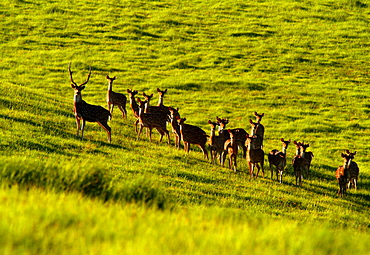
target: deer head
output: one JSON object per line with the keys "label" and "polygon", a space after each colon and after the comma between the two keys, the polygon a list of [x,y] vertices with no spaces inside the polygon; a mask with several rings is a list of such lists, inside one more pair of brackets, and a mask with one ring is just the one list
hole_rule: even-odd
{"label": "deer head", "polygon": [[263,116],[264,116],[264,113],[260,114],[259,114],[256,112],[254,112],[255,117],[256,115],[256,120],[259,124],[260,122],[261,121]]}

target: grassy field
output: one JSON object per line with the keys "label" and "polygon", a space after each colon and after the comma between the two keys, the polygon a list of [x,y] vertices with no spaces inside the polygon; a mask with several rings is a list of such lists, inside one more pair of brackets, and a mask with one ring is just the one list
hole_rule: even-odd
{"label": "grassy field", "polygon": [[[0,49],[0,127],[1,131],[0,154],[0,250],[2,254],[307,254],[369,254],[370,202],[370,124],[369,81],[370,45],[370,2],[366,0],[312,1],[140,1],[77,1],[6,0],[0,3],[1,30]],[[215,120],[216,116],[230,119],[228,127],[250,129],[249,119],[255,120],[253,112],[266,113],[262,121],[265,127],[264,150],[281,149],[280,138],[308,142],[314,155],[310,179],[304,179],[302,188],[295,185],[291,160],[295,152],[294,144],[288,148],[288,163],[282,184],[270,179],[266,156],[265,177],[250,180],[245,159],[238,157],[238,174],[205,160],[198,148],[192,146],[189,154],[175,149],[173,137],[170,146],[166,142],[158,143],[159,136],[154,130],[153,143],[144,135],[137,141],[133,124],[135,120],[128,106],[128,119],[122,119],[117,107],[109,124],[112,128],[112,143],[108,143],[105,131],[95,123],[87,123],[84,141],[76,137],[76,126],[73,111],[73,91],[70,85],[68,65],[71,61],[76,83],[84,83],[91,65],[92,75],[82,94],[86,102],[106,107],[107,76],[118,76],[113,85],[114,91],[124,93],[130,88],[153,95],[156,104],[156,88],[169,89],[164,100],[165,105],[177,107],[187,123],[199,126],[209,134],[208,120]],[[357,152],[355,160],[360,168],[358,190],[349,190],[346,198],[337,197],[336,168],[342,164],[341,153],[346,149]]]}

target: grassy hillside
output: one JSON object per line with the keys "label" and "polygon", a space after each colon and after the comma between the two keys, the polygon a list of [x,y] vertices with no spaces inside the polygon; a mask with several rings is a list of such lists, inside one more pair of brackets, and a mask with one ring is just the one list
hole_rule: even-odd
{"label": "grassy hillside", "polygon": [[[175,254],[240,254],[248,251],[252,254],[368,254],[370,198],[369,119],[369,42],[370,2],[366,0],[314,1],[161,1],[55,1],[46,3],[38,0],[5,1],[0,4],[1,30],[0,59],[0,127],[2,136],[0,142],[0,204],[2,215],[0,222],[0,249],[3,254]],[[154,130],[153,143],[144,135],[137,141],[133,124],[135,119],[128,106],[128,118],[123,120],[117,107],[109,124],[112,128],[112,143],[107,143],[105,131],[95,123],[87,123],[84,141],[76,137],[76,126],[73,114],[73,91],[70,85],[68,65],[71,61],[76,83],[84,83],[91,65],[92,75],[82,94],[85,101],[106,107],[107,74],[118,78],[113,85],[114,91],[124,93],[130,88],[153,95],[156,104],[156,88],[169,89],[164,100],[165,105],[179,107],[181,116],[209,133],[208,120],[215,120],[216,116],[229,119],[229,128],[241,127],[249,131],[254,111],[266,113],[262,121],[265,127],[264,150],[281,149],[280,138],[307,142],[314,155],[310,179],[304,179],[302,187],[296,187],[291,162],[295,149],[293,144],[288,149],[288,163],[282,184],[270,179],[267,158],[265,162],[265,178],[250,180],[245,159],[238,157],[238,173],[206,161],[198,148],[192,146],[189,154],[175,149],[173,137],[170,145],[158,142],[159,136]],[[350,190],[345,198],[338,198],[334,170],[343,163],[340,154],[346,149],[357,152],[355,160],[360,168],[359,190]]]}

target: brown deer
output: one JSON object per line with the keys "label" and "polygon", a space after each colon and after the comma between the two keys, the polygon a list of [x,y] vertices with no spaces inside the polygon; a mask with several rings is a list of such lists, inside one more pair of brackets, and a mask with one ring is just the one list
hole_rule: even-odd
{"label": "brown deer", "polygon": [[264,151],[260,148],[256,146],[256,140],[259,140],[258,135],[254,135],[253,137],[248,135],[246,135],[246,142],[247,152],[246,159],[248,163],[250,175],[252,179],[254,175],[254,168],[257,167],[257,172],[256,177],[258,177],[260,169],[262,170],[262,176],[264,176]]}
{"label": "brown deer", "polygon": [[125,95],[120,93],[115,92],[112,90],[113,82],[116,78],[116,76],[115,76],[112,78],[107,75],[106,78],[109,82],[108,85],[107,96],[106,100],[107,100],[108,109],[112,115],[114,106],[117,106],[122,113],[122,117],[125,118],[127,117],[126,105],[127,99]]}
{"label": "brown deer", "polygon": [[209,124],[211,129],[210,132],[210,136],[208,141],[208,145],[210,150],[211,158],[211,163],[214,164],[215,164],[217,156],[218,158],[219,156],[219,161],[221,165],[223,163],[222,158],[224,150],[224,142],[222,137],[220,136],[216,136],[215,133],[215,127],[219,125],[219,124],[210,120],[209,119],[208,124]]}
{"label": "brown deer", "polygon": [[278,182],[282,183],[282,176],[286,165],[286,161],[287,149],[291,141],[292,140],[285,140],[281,137],[282,147],[282,151],[279,151],[275,149],[271,151],[268,155],[268,159],[270,167],[271,175],[271,179],[273,179],[273,166],[275,166],[276,170],[276,177]]}
{"label": "brown deer", "polygon": [[303,163],[303,159],[301,153],[301,149],[302,151],[301,145],[302,143],[294,141],[294,143],[296,147],[296,154],[293,159],[292,162],[295,177],[296,185],[302,186],[302,179]]}
{"label": "brown deer", "polygon": [[[248,134],[244,129],[240,128],[235,128],[237,129],[232,129],[234,132],[235,140],[239,147],[241,147],[243,151],[243,158],[245,158],[247,149],[245,144],[246,140],[246,135],[248,135]],[[224,142],[229,139],[230,139],[230,136],[226,129],[225,131],[226,126],[229,122],[229,120],[227,119],[222,119],[217,116],[216,119],[219,125],[219,136],[222,137],[222,138]]]}
{"label": "brown deer", "polygon": [[139,114],[138,118],[140,127],[137,138],[138,140],[142,131],[143,127],[145,127],[149,129],[149,138],[151,142],[152,140],[152,129],[154,128],[158,131],[160,135],[160,139],[159,142],[161,142],[163,138],[164,135],[166,135],[168,140],[169,145],[170,143],[170,139],[169,132],[166,127],[166,119],[163,118],[162,114],[149,113],[145,113],[144,111],[146,106],[145,107],[146,102],[139,99],[138,98],[139,106]]}
{"label": "brown deer", "polygon": [[177,118],[180,118],[179,109],[180,108],[175,109],[171,107],[169,107],[169,111],[170,113],[169,117],[170,123],[172,127],[172,131],[175,137],[175,147],[178,149],[180,149],[180,140],[181,136],[180,131],[180,127],[178,123]]}
{"label": "brown deer", "polygon": [[342,157],[344,161],[343,166],[339,166],[336,171],[336,179],[338,180],[339,188],[337,194],[342,197],[346,194],[347,184],[347,180],[348,172],[350,167],[351,161],[353,158],[352,156],[341,153],[341,157]]}
{"label": "brown deer", "polygon": [[[111,117],[111,113],[103,107],[86,103],[82,98],[82,91],[85,87],[89,80],[91,75],[91,66],[89,69],[89,73],[86,81],[79,85],[73,80],[73,73],[71,70],[71,62],[68,67],[71,83],[71,87],[75,90],[74,99],[74,114],[76,119],[77,127],[77,136],[79,136],[79,131],[81,128],[81,139],[83,139],[84,133],[84,129],[86,121],[91,122],[96,122],[107,132],[108,138],[108,142],[111,142],[111,128],[107,125],[108,121]],[[80,124],[82,119],[82,125]]]}
{"label": "brown deer", "polygon": [[128,92],[129,96],[130,107],[136,120],[134,123],[135,128],[135,132],[138,133],[139,113],[139,105],[137,103],[135,99],[135,95],[139,94],[137,90],[133,90],[127,89],[127,94]]}
{"label": "brown deer", "polygon": [[167,93],[167,89],[163,90],[161,90],[158,88],[157,87],[157,91],[159,95],[159,98],[157,106],[164,107],[165,107],[163,103],[164,99],[164,95]]}
{"label": "brown deer", "polygon": [[238,146],[235,139],[235,135],[233,135],[237,132],[234,130],[230,130],[229,128],[228,132],[230,137],[230,139],[226,140],[224,144],[224,149],[223,147],[224,153],[228,152],[227,153],[229,157],[229,169],[231,170],[233,165],[234,171],[235,172],[237,172],[237,160]]}
{"label": "brown deer", "polygon": [[183,118],[177,117],[177,120],[180,127],[181,140],[183,141],[184,145],[184,149],[188,154],[190,149],[190,144],[194,144],[198,146],[202,151],[205,158],[208,160],[208,153],[205,145],[206,145],[208,138],[208,137],[204,131],[200,128],[196,126],[188,124],[185,124],[186,118]]}
{"label": "brown deer", "polygon": [[303,160],[302,165],[302,173],[303,173],[305,178],[308,179],[309,175],[309,172],[310,168],[312,159],[314,156],[312,152],[306,152],[306,149],[311,145],[309,144],[304,144],[304,142],[302,142],[300,146],[300,153]]}
{"label": "brown deer", "polygon": [[348,189],[351,189],[353,187],[356,191],[357,189],[357,184],[359,173],[359,168],[356,162],[353,161],[355,154],[356,156],[356,151],[353,153],[352,153],[348,150],[346,150],[347,155],[351,157],[349,165],[347,179],[348,177],[348,185],[347,183]]}
{"label": "brown deer", "polygon": [[251,129],[250,134],[251,132],[251,136],[258,135],[258,139],[255,142],[256,149],[257,148],[261,148],[261,150],[263,146],[264,132],[264,126],[257,121],[258,122],[253,122],[250,118]]}
{"label": "brown deer", "polygon": [[[143,91],[143,95],[147,103],[146,105],[145,112],[146,113],[159,113],[163,114],[164,118],[166,118],[168,122],[170,121],[169,118],[170,113],[169,111],[169,107],[163,106],[163,104],[160,106],[151,106],[150,103],[151,99],[153,96],[153,94],[149,95],[144,92]],[[163,98],[162,101],[163,103]]]}

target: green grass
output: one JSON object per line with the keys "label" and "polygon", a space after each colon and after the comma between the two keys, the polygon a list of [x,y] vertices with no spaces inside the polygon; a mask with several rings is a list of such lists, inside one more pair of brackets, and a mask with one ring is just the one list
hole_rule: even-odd
{"label": "green grass", "polygon": [[[0,221],[1,249],[2,254],[216,254],[283,254],[368,254],[370,198],[369,121],[368,83],[370,2],[349,0],[333,1],[276,1],[272,0],[249,2],[221,1],[107,1],[103,3],[87,1],[72,2],[10,1],[0,3],[1,32],[0,41],[0,130],[2,135],[0,142],[0,196],[2,217]],[[303,187],[296,187],[290,162],[296,149],[291,145],[288,149],[288,164],[282,185],[270,179],[266,160],[266,177],[250,181],[245,160],[238,157],[238,174],[204,160],[198,148],[192,147],[189,155],[175,149],[173,144],[158,143],[159,135],[154,131],[152,144],[144,134],[138,141],[134,132],[132,112],[125,121],[116,107],[110,124],[112,128],[112,144],[106,142],[106,134],[96,123],[87,123],[84,142],[76,137],[76,126],[73,114],[73,91],[70,86],[68,66],[71,61],[76,83],[84,82],[90,65],[92,76],[83,93],[83,99],[90,103],[104,106],[107,84],[106,75],[117,76],[112,89],[124,93],[128,88],[155,95],[157,87],[168,90],[164,100],[165,105],[179,107],[181,116],[187,118],[187,123],[197,125],[209,132],[208,119],[215,120],[216,116],[230,119],[229,128],[242,127],[249,131],[254,111],[264,113],[265,138],[264,145],[265,155],[271,150],[281,148],[280,138],[308,142],[314,155],[311,179],[303,181]],[[351,189],[343,200],[336,196],[337,187],[334,172],[342,162],[340,155],[346,149],[357,152],[356,159],[361,171],[357,192]]]}

